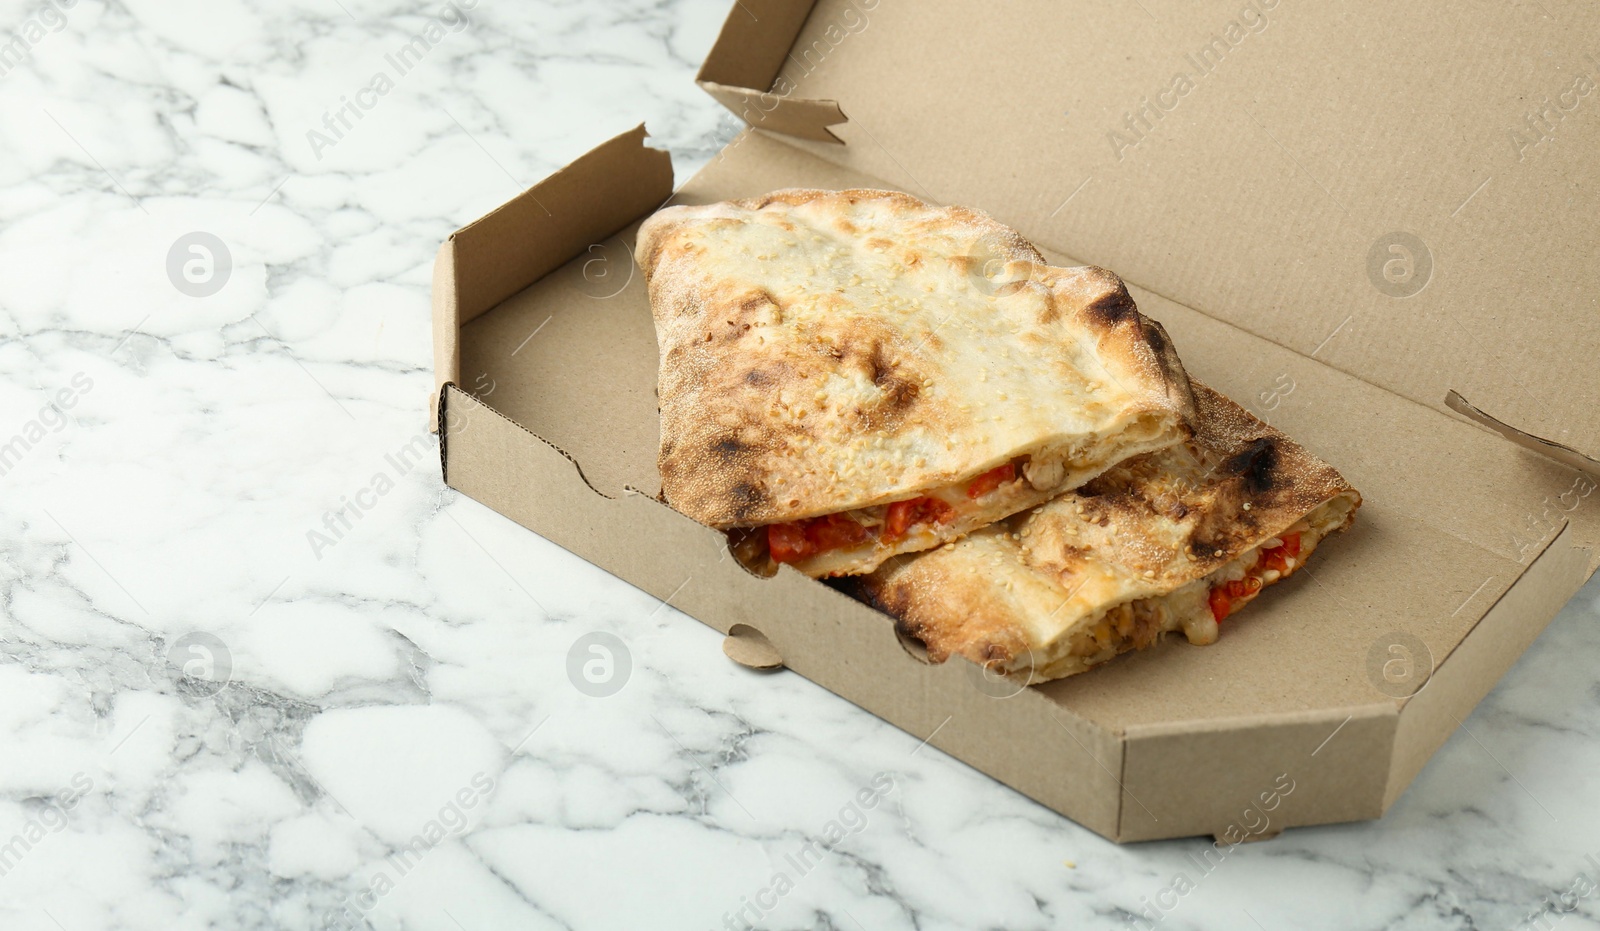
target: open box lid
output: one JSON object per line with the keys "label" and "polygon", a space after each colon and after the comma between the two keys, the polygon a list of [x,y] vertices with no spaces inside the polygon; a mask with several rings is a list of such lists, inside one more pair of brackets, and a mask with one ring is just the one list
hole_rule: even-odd
{"label": "open box lid", "polygon": [[934,201],[980,206],[1042,245],[1113,269],[1138,285],[1434,408],[1489,416],[1549,442],[1520,439],[1577,467],[1600,470],[1600,379],[1587,377],[1588,361],[1600,356],[1600,190],[1600,45],[1600,7],[1483,3],[1433,16],[1372,0],[1317,4],[1254,0],[1225,3],[1017,0],[979,10],[952,0],[818,0],[808,14],[804,0],[739,0],[700,75],[703,87],[749,122],[830,161],[885,179]]}

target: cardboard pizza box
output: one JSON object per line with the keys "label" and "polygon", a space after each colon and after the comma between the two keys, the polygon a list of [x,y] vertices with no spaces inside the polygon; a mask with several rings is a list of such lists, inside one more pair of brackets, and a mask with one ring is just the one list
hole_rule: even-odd
{"label": "cardboard pizza box", "polygon": [[[1567,8],[1561,29],[1518,6],[1418,18],[1374,0],[1324,6],[1263,0],[1229,4],[1014,1],[985,17],[952,0],[739,0],[700,75],[703,87],[751,125],[675,194],[668,155],[647,146],[643,127],[614,138],[448,239],[435,265],[434,316],[442,467],[447,484],[727,634],[726,653],[748,665],[785,666],[1112,840],[1215,834],[1229,844],[1304,825],[1379,817],[1600,562],[1600,384],[1586,368],[1600,352],[1600,267],[1595,264],[1600,63],[1581,37],[1600,34],[1600,10]],[[1355,527],[1328,542],[1304,571],[1267,591],[1208,648],[1170,641],[1070,679],[1019,690],[959,658],[933,666],[881,614],[787,568],[757,579],[729,557],[724,538],[657,501],[656,343],[644,283],[630,256],[637,223],[666,202],[703,203],[788,187],[894,187],[936,202],[978,206],[1023,232],[1056,264],[1099,264],[1123,275],[1143,312],[1165,323],[1189,370],[1338,467],[1366,498]]]}

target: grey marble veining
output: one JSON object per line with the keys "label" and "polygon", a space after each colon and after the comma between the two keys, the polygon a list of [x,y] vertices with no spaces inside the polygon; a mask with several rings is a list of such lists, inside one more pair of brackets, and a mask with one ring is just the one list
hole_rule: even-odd
{"label": "grey marble veining", "polygon": [[1235,850],[1209,874],[1194,869],[1199,839],[1117,848],[791,674],[757,675],[722,660],[713,631],[443,487],[421,413],[432,385],[427,286],[440,238],[603,139],[644,119],[683,179],[735,133],[736,122],[690,81],[727,7],[726,0],[421,3],[209,0],[36,0],[0,5],[0,40],[19,38],[0,70],[0,893],[0,929],[70,931],[110,928],[726,928],[756,916],[768,928],[913,929],[1122,927],[1159,900],[1159,928],[1512,928],[1564,892],[1577,911],[1549,913],[1553,928],[1599,927],[1600,838],[1600,586],[1590,585],[1564,611],[1381,822],[1302,830]]}

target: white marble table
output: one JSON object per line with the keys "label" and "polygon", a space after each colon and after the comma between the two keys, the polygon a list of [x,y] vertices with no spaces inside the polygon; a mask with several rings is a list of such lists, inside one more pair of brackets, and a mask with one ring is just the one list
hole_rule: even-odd
{"label": "white marble table", "polygon": [[[355,928],[742,928],[739,911],[770,928],[910,929],[1121,927],[1184,868],[1199,839],[1117,848],[791,674],[758,675],[721,660],[714,632],[443,487],[421,412],[432,384],[427,285],[440,238],[599,141],[644,119],[685,178],[734,133],[735,121],[691,83],[728,0],[478,2],[471,8],[377,0],[77,0],[0,6],[0,28],[24,40],[0,73],[0,419],[0,617],[0,929]],[[1600,585],[1587,587],[1380,822],[1299,831],[1236,851],[1160,922],[1167,928],[1510,928],[1584,873],[1600,881]],[[583,695],[566,674],[570,648],[593,631],[625,642],[632,673],[615,695]],[[793,888],[772,889],[772,877],[866,787],[875,804]],[[438,42],[379,94],[372,75],[435,16]],[[1556,926],[1597,927],[1599,893]],[[221,240],[232,268],[187,249]]]}

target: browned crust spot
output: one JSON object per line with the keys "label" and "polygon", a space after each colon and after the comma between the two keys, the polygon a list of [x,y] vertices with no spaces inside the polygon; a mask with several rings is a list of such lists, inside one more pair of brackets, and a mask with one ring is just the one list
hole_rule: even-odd
{"label": "browned crust spot", "polygon": [[1223,463],[1223,470],[1243,479],[1246,489],[1253,495],[1263,495],[1279,482],[1277,474],[1278,458],[1277,439],[1269,435],[1250,441],[1244,449],[1234,454]]}
{"label": "browned crust spot", "polygon": [[1101,326],[1109,329],[1140,316],[1135,303],[1120,278],[1107,272],[1114,281],[1114,289],[1108,291],[1086,305],[1083,310],[1086,317]]}

